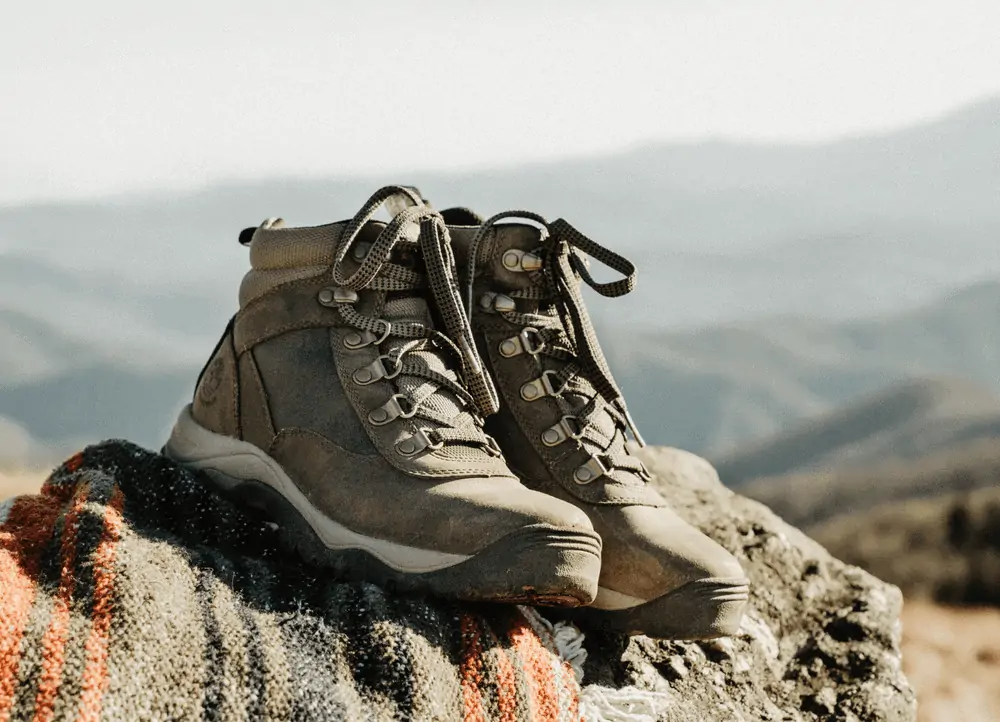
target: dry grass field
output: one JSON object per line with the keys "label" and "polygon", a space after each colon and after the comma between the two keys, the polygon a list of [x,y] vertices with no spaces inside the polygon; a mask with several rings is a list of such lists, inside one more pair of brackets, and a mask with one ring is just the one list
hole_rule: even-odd
{"label": "dry grass field", "polygon": [[1000,719],[1000,610],[993,608],[952,608],[921,602],[907,601],[903,614],[903,655],[904,669],[917,694],[919,703],[918,722],[994,722]]}
{"label": "dry grass field", "polygon": [[907,599],[923,599],[945,604],[977,606],[1000,606],[1000,485],[967,492],[946,494],[936,497],[912,499],[877,505],[866,512],[840,515],[815,527],[807,527],[806,531],[841,560],[862,567],[879,577],[900,587]]}

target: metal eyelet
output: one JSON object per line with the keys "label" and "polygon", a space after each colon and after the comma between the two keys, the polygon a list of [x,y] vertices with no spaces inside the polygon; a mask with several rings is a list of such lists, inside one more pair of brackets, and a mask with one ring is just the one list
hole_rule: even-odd
{"label": "metal eyelet", "polygon": [[355,304],[358,300],[358,293],[351,289],[340,287],[327,287],[319,291],[317,298],[320,304],[327,307],[332,307],[343,304]]}
{"label": "metal eyelet", "polygon": [[514,357],[524,352],[519,337],[513,337],[503,340],[499,345],[498,350],[501,356],[508,358]]}
{"label": "metal eyelet", "polygon": [[372,244],[364,241],[359,241],[352,247],[352,256],[356,261],[361,262],[366,259],[371,249]]}
{"label": "metal eyelet", "polygon": [[360,331],[352,331],[346,334],[343,339],[343,343],[345,347],[354,350],[366,347],[372,343],[375,339],[375,334],[370,331],[364,330]]}
{"label": "metal eyelet", "polygon": [[443,441],[431,442],[429,436],[430,429],[421,428],[417,430],[414,435],[397,443],[395,448],[398,453],[404,456],[413,456],[425,450],[435,450],[443,447]]}
{"label": "metal eyelet", "polygon": [[355,350],[372,345],[378,346],[385,342],[391,333],[392,328],[390,323],[383,319],[378,319],[379,324],[383,324],[384,329],[380,335],[376,337],[375,333],[367,330],[357,331],[349,333],[344,337],[344,345],[350,349]]}
{"label": "metal eyelet", "polygon": [[501,313],[512,312],[516,310],[516,304],[513,298],[503,294],[497,294],[493,302],[493,307],[495,311]]}
{"label": "metal eyelet", "polygon": [[561,396],[564,387],[557,390],[553,385],[550,379],[553,376],[558,376],[557,372],[549,370],[545,370],[539,378],[530,381],[521,386],[520,395],[523,400],[530,402],[534,401],[545,396],[551,396],[556,397]]}
{"label": "metal eyelet", "polygon": [[557,423],[543,432],[541,436],[541,440],[544,445],[551,447],[556,446],[570,439],[578,439],[582,437],[583,431],[578,422],[578,417],[570,415],[562,417]]}
{"label": "metal eyelet", "polygon": [[[376,426],[380,426],[385,425],[399,418],[410,418],[416,414],[416,408],[412,401],[408,396],[401,394],[395,394],[384,404],[368,413],[368,418],[369,422]],[[405,402],[405,409],[401,402]]]}
{"label": "metal eyelet", "polygon": [[488,453],[498,458],[503,458],[503,452],[495,438],[491,436],[487,436],[487,442],[486,449]]}
{"label": "metal eyelet", "polygon": [[576,469],[573,476],[574,481],[578,484],[583,485],[591,483],[602,476],[608,473],[609,469],[605,465],[598,456],[594,455],[587,462]]}
{"label": "metal eyelet", "polygon": [[506,295],[488,291],[481,296],[479,302],[481,309],[485,312],[512,312],[516,310],[516,303],[512,297]]}
{"label": "metal eyelet", "polygon": [[[527,353],[534,356],[540,353],[546,347],[546,343],[542,337],[540,331],[533,327],[525,327],[517,336],[506,339],[501,342],[499,346],[499,353],[506,358],[511,358],[523,353]],[[537,339],[537,344],[533,346],[530,338],[533,334]]]}
{"label": "metal eyelet", "polygon": [[533,253],[528,252],[518,249],[510,249],[503,254],[502,259],[503,266],[508,270],[514,272],[530,272],[539,270],[542,266],[542,259]]}
{"label": "metal eyelet", "polygon": [[383,362],[384,359],[394,360],[386,355],[381,355],[375,359],[372,363],[356,370],[352,377],[355,383],[359,385],[369,385],[380,380],[389,380],[398,376],[402,369],[402,363],[397,359],[393,361],[395,365],[391,372],[387,371]]}

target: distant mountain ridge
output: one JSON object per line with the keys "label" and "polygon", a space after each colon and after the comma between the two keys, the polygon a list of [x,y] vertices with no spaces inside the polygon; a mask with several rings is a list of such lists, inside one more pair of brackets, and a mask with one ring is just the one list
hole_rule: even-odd
{"label": "distant mountain ridge", "polygon": [[[844,323],[782,319],[678,333],[640,333],[615,325],[600,324],[601,341],[644,437],[652,444],[668,444],[708,455],[720,464],[728,484],[758,473],[773,473],[829,461],[899,452],[903,443],[914,449],[992,433],[994,396],[1000,393],[1000,333],[1000,285],[999,281],[971,287],[917,310],[873,320]],[[199,368],[216,340],[211,336],[192,337],[191,362],[149,367],[110,357],[96,360],[52,346],[45,326],[41,337],[21,336],[23,348],[52,356],[33,362],[55,370],[47,374],[23,373],[20,380],[11,380],[21,366],[0,370],[0,412],[40,441],[55,442],[67,438],[125,436],[143,444],[159,444],[177,408],[188,398]],[[839,412],[851,420],[847,428],[864,421],[870,434],[863,442],[828,447],[829,439],[809,431],[792,445],[792,460],[785,459],[781,440],[768,446],[767,438],[807,422],[823,429],[822,415],[850,402],[861,404],[853,411]],[[886,391],[905,380],[952,376],[965,382],[914,382],[903,393]],[[230,309],[214,308],[205,311],[220,315],[220,330]],[[887,393],[881,400],[865,401],[866,395]],[[887,404],[900,407],[897,416],[888,413]],[[739,463],[749,464],[750,471],[739,471]],[[883,426],[869,423],[885,416]]]}
{"label": "distant mountain ridge", "polygon": [[85,343],[68,338],[65,333],[53,328],[43,321],[19,311],[0,309],[0,386],[53,375],[73,366],[83,360],[93,360],[100,357],[99,352],[90,349]]}
{"label": "distant mountain ridge", "polygon": [[741,450],[714,460],[720,476],[729,486],[739,486],[754,479],[828,469],[844,470],[870,465],[892,459],[912,459],[978,439],[1000,439],[1000,396],[977,384],[951,379],[919,379],[898,385],[837,409],[827,415],[804,422],[788,431],[751,448]]}
{"label": "distant mountain ridge", "polygon": [[938,293],[1000,274],[1000,203],[1000,96],[977,103],[936,120],[897,131],[812,145],[785,145],[713,141],[693,144],[653,144],[616,154],[506,168],[400,178],[277,179],[207,188],[186,194],[156,194],[91,202],[38,204],[19,208],[0,208],[0,248],[66,268],[119,274],[169,291],[178,282],[214,298],[237,282],[247,259],[235,240],[239,229],[278,214],[294,224],[322,223],[349,217],[374,188],[389,180],[416,183],[437,206],[470,205],[487,214],[510,208],[526,208],[565,218],[595,239],[625,252],[640,263],[639,285],[634,295],[595,310],[595,315],[646,328],[691,328],[792,312],[836,319],[895,312],[929,301]]}
{"label": "distant mountain ridge", "polygon": [[[949,604],[1000,605],[1000,454],[989,456],[974,452],[964,460],[952,453],[954,469],[938,476],[939,485],[927,493],[927,471],[913,476],[912,495],[881,503],[865,496],[859,488],[861,504],[853,503],[854,511],[834,516],[808,529],[809,534],[839,559],[864,568],[882,579],[900,587],[907,599],[932,598]],[[876,475],[868,479],[873,487],[887,480],[892,486],[907,487],[905,476],[881,477]]]}
{"label": "distant mountain ridge", "polygon": [[[237,240],[239,229],[278,214],[297,225],[347,218],[381,180],[416,182],[436,206],[471,205],[486,213],[520,206],[567,218],[582,231],[635,259],[640,269],[637,291],[623,299],[587,301],[605,349],[643,433],[651,443],[679,446],[718,458],[908,379],[944,376],[965,379],[1000,394],[1000,252],[1000,96],[906,130],[815,145],[708,143],[651,146],[599,157],[510,168],[396,179],[281,179],[168,194],[0,209],[0,416],[7,416],[40,442],[102,434],[127,434],[140,443],[156,444],[236,305],[236,289],[249,261]],[[60,398],[72,398],[77,407],[61,416]],[[150,390],[143,404],[127,396]]]}
{"label": "distant mountain ridge", "polygon": [[934,498],[953,493],[968,493],[979,489],[996,487],[1000,481],[1000,438],[985,438],[941,448],[918,458],[886,460],[855,468],[835,468],[757,479],[739,487],[739,493],[764,503],[789,523],[807,530],[819,527],[834,519],[858,516],[880,505],[887,508],[910,499]]}
{"label": "distant mountain ridge", "polygon": [[655,442],[695,450],[718,461],[741,447],[760,442],[797,424],[910,379],[946,376],[979,384],[996,394],[1000,388],[1000,280],[971,287],[915,310],[875,319],[837,323],[790,318],[714,327],[692,332],[644,334],[616,326],[602,327],[602,343],[644,434]]}

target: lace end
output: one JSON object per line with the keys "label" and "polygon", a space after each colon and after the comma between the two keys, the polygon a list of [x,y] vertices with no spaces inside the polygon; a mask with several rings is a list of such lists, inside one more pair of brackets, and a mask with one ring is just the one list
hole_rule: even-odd
{"label": "lace end", "polygon": [[474,375],[482,375],[482,368],[478,354],[469,344],[467,339],[464,334],[460,339],[460,347],[463,355],[469,368]]}
{"label": "lace end", "polygon": [[622,402],[622,408],[628,428],[634,439],[641,449],[647,445],[640,433],[637,426],[631,416],[628,410]]}

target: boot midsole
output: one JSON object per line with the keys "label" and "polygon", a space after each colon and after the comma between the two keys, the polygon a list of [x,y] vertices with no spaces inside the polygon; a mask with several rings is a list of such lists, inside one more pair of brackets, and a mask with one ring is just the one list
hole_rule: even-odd
{"label": "boot midsole", "polygon": [[648,599],[639,598],[599,585],[597,597],[591,606],[597,609],[612,611],[631,609],[655,600],[664,598],[676,593],[698,594],[707,604],[737,601],[746,601],[749,597],[749,580],[742,578],[703,578],[681,585],[661,596]]}
{"label": "boot midsole", "polygon": [[460,564],[473,556],[412,547],[358,533],[328,517],[314,507],[276,461],[253,444],[210,431],[196,422],[191,414],[190,406],[186,406],[181,412],[164,449],[164,454],[182,465],[204,471],[223,487],[231,489],[246,480],[255,480],[268,486],[287,500],[310,526],[324,545],[333,550],[359,549],[368,553],[390,568],[405,573],[427,573]]}

